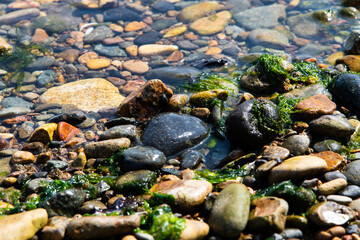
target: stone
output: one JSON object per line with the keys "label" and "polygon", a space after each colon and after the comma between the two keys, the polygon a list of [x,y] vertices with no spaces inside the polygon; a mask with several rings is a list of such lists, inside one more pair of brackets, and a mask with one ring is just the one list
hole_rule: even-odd
{"label": "stone", "polygon": [[318,94],[320,95],[315,95],[304,100],[300,102],[295,106],[294,111],[299,111],[299,112],[295,114],[300,118],[307,121],[312,120],[318,118],[323,115],[333,114],[336,109],[336,104],[332,101],[325,95],[323,94]]}
{"label": "stone", "polygon": [[180,85],[190,81],[198,76],[198,75],[202,72],[197,69],[193,67],[184,67],[186,66],[176,67],[171,66],[167,67],[163,67],[154,69],[151,70],[146,73],[145,78],[149,80],[152,79],[159,79],[165,83],[166,84],[176,85]]}
{"label": "stone", "polygon": [[248,224],[250,231],[257,233],[257,232],[280,233],[285,229],[286,218],[289,206],[287,202],[283,199],[275,197],[264,197],[252,200],[251,204],[254,208],[250,212]]}
{"label": "stone", "polygon": [[96,112],[103,108],[107,108],[116,107],[125,99],[119,92],[118,88],[113,85],[105,79],[98,78],[89,79],[81,80],[75,82],[67,83],[57,87],[50,88],[44,93],[40,96],[40,100],[44,103],[72,104],[76,106],[80,109],[84,111],[94,111]]}
{"label": "stone", "polygon": [[41,207],[45,208],[48,213],[49,217],[57,216],[61,216],[72,217],[76,212],[78,208],[82,205],[85,200],[86,194],[83,190],[73,189],[70,189],[62,191],[56,193],[52,196],[45,202],[41,204]]}
{"label": "stone", "polygon": [[350,71],[359,72],[360,70],[360,56],[356,55],[347,55],[336,59],[336,64],[345,64]]}
{"label": "stone", "polygon": [[314,156],[319,157],[325,160],[327,164],[327,171],[329,171],[342,170],[346,163],[346,159],[341,155],[332,151],[324,151],[319,153],[313,154]]}
{"label": "stone", "polygon": [[355,129],[349,122],[345,116],[340,114],[334,114],[330,115],[324,115],[310,122],[309,125],[311,132],[317,135],[318,136],[325,136],[336,139],[344,139],[351,136],[355,130]]}
{"label": "stone", "polygon": [[79,19],[71,15],[71,11],[66,12],[62,11],[61,15],[55,14],[53,14],[36,18],[32,23],[33,28],[40,28],[44,30],[49,34],[58,33],[60,34],[70,29],[73,29],[73,26],[81,22],[80,21]]}
{"label": "stone", "polygon": [[46,226],[42,229],[40,234],[42,239],[46,239],[59,240],[63,239],[65,236],[65,234],[66,228],[70,221],[69,220],[67,217],[55,216],[57,217],[50,218]]}
{"label": "stone", "polygon": [[360,108],[360,97],[359,93],[360,85],[360,78],[357,74],[344,73],[339,76],[335,81],[333,90],[335,96],[343,105],[351,110],[353,110],[355,114],[359,112]]}
{"label": "stone", "polygon": [[46,85],[51,83],[55,81],[55,79],[56,75],[54,71],[50,70],[45,70],[38,76],[37,81],[37,85],[40,87],[45,87]]}
{"label": "stone", "polygon": [[145,170],[151,170],[153,171],[158,170],[166,163],[166,159],[165,154],[153,147],[141,146],[136,146],[130,148],[123,151],[120,163],[123,169],[127,171],[138,170],[144,169]]}
{"label": "stone", "polygon": [[41,29],[37,28],[39,29],[36,29],[34,35],[32,36],[31,41],[35,43],[41,43],[45,41],[49,37],[45,30]]}
{"label": "stone", "polygon": [[163,113],[158,115],[152,120],[149,123],[143,134],[142,140],[144,145],[151,146],[156,148],[163,152],[167,156],[169,156],[186,149],[194,146],[199,143],[208,135],[209,129],[206,123],[195,117],[187,115],[182,115],[174,113]]}
{"label": "stone", "polygon": [[186,224],[185,228],[181,233],[179,237],[179,240],[201,240],[205,238],[208,234],[210,229],[208,224],[204,222],[200,221],[193,220],[189,219],[185,219],[185,224]]}
{"label": "stone", "polygon": [[189,150],[180,155],[180,169],[195,169],[204,161],[202,156],[200,152],[195,150]]}
{"label": "stone", "polygon": [[53,65],[56,61],[53,57],[47,56],[43,56],[45,57],[40,57],[36,59],[32,62],[26,67],[26,70],[32,71],[41,70],[45,70]]}
{"label": "stone", "polygon": [[85,154],[82,150],[78,155],[71,163],[71,165],[70,163],[71,168],[76,169],[84,169],[85,166],[87,162],[87,159]]}
{"label": "stone", "polygon": [[135,22],[131,22],[125,26],[124,30],[127,32],[139,31],[140,30],[148,26],[147,25],[147,24],[143,22],[133,21]]}
{"label": "stone", "polygon": [[40,10],[36,8],[30,8],[26,9],[23,9],[7,13],[0,16],[0,24],[3,25],[11,25],[19,22],[23,20],[29,20],[38,17],[40,14]]}
{"label": "stone", "polygon": [[125,51],[118,46],[106,46],[102,44],[98,44],[94,46],[94,51],[98,53],[103,56],[112,58],[113,57],[125,57],[127,56]]}
{"label": "stone", "polygon": [[73,126],[72,125],[65,122],[59,122],[57,128],[56,133],[56,137],[58,140],[67,142],[68,141],[73,137],[80,132],[80,129],[77,128]]}
{"label": "stone", "polygon": [[324,183],[318,187],[318,192],[323,195],[328,195],[337,193],[340,190],[347,186],[347,181],[341,178],[338,178]]}
{"label": "stone", "polygon": [[106,26],[100,26],[98,27],[97,27],[91,32],[89,34],[85,35],[83,40],[85,44],[90,44],[102,42],[104,39],[113,37],[114,35],[113,31],[108,27]]}
{"label": "stone", "polygon": [[[233,111],[227,116],[225,123],[226,130],[226,134],[231,144],[238,147],[242,146],[246,146],[251,148],[255,148],[263,145],[270,140],[276,136],[276,130],[272,131],[265,131],[258,126],[256,118],[253,114],[252,109],[255,104],[261,105],[264,109],[264,115],[269,118],[273,119],[274,121],[278,121],[280,119],[277,106],[273,103],[267,100],[263,99],[259,100],[251,99],[235,107]],[[270,128],[274,128],[274,126],[266,126]]]}
{"label": "stone", "polygon": [[173,28],[166,32],[166,34],[162,37],[167,38],[174,37],[182,34],[187,31],[187,26],[185,25],[184,25],[177,27]]}
{"label": "stone", "polygon": [[178,46],[174,45],[165,45],[151,44],[147,44],[145,45],[141,45],[138,49],[139,55],[142,57],[148,57],[162,55],[167,55],[173,52],[178,50]]}
{"label": "stone", "polygon": [[279,159],[284,160],[289,157],[290,153],[290,151],[286,148],[278,146],[265,146],[263,151],[262,158],[264,158],[270,160],[275,160]]}
{"label": "stone", "polygon": [[115,126],[105,131],[99,135],[99,141],[104,140],[112,139],[121,138],[123,137],[128,138],[132,141],[133,141],[136,139],[137,135],[137,130],[135,126],[133,125],[121,125],[119,126]]}
{"label": "stone", "polygon": [[7,97],[3,99],[0,104],[3,108],[15,108],[13,107],[20,108],[29,108],[29,109],[33,107],[33,104],[18,97]]}
{"label": "stone", "polygon": [[344,47],[346,51],[347,52],[351,54],[357,55],[360,54],[360,47],[359,43],[360,37],[359,39],[360,34],[360,30],[352,30],[351,32],[346,38],[344,42]]}
{"label": "stone", "polygon": [[129,216],[98,216],[77,218],[72,220],[67,227],[66,231],[68,236],[72,239],[98,239],[103,238],[114,237],[120,235],[132,233],[133,230],[140,226],[140,215],[131,215]]}
{"label": "stone", "polygon": [[118,192],[126,194],[131,193],[135,194],[143,192],[145,188],[149,188],[154,184],[156,183],[156,178],[157,178],[156,174],[152,171],[146,170],[140,170],[136,171],[132,171],[128,172],[121,176],[120,177],[117,181],[115,185],[115,187]]}
{"label": "stone", "polygon": [[287,100],[288,99],[292,98],[297,99],[304,98],[308,98],[315,95],[322,94],[323,94],[331,98],[332,96],[328,90],[321,84],[312,84],[305,87],[300,88],[292,90],[284,94],[283,94]]}
{"label": "stone", "polygon": [[11,9],[17,9],[34,8],[38,8],[40,7],[40,3],[35,1],[28,0],[22,1],[23,0],[18,0],[9,4],[8,7]]}
{"label": "stone", "polygon": [[303,155],[305,156],[298,156],[290,158],[286,160],[271,170],[268,177],[268,182],[271,184],[276,182],[280,182],[286,180],[291,180],[309,179],[314,177],[318,177],[318,176],[326,171],[327,167],[326,161],[321,158],[313,156]]}
{"label": "stone", "polygon": [[181,60],[184,56],[182,52],[180,51],[174,51],[174,52],[170,54],[170,55],[166,57],[166,60],[169,62],[177,62]]}
{"label": "stone", "polygon": [[175,19],[160,19],[156,21],[151,25],[151,28],[155,31],[160,31],[167,28],[172,26],[176,24],[177,22],[177,20]]}
{"label": "stone", "polygon": [[228,23],[231,18],[231,13],[228,11],[222,11],[220,12],[215,14],[209,17],[202,18],[197,20],[190,25],[190,29],[196,32],[201,35],[212,35],[216,33],[220,32],[226,27]]}
{"label": "stone", "polygon": [[57,124],[55,123],[50,123],[42,125],[35,130],[31,135],[28,140],[28,142],[40,142],[46,145],[52,141],[53,139],[54,132],[57,128]]}
{"label": "stone", "polygon": [[114,0],[81,0],[80,5],[82,7],[90,9],[97,9],[105,7],[110,7],[114,6],[116,1]]}
{"label": "stone", "polygon": [[307,43],[305,46],[301,47],[298,51],[299,54],[304,55],[311,54],[309,55],[316,56],[326,52],[330,52],[331,50],[332,49],[328,46],[325,46],[321,44],[319,44]]}
{"label": "stone", "polygon": [[300,155],[304,155],[307,151],[310,145],[310,139],[308,135],[293,135],[287,138],[286,138],[282,145],[282,147],[287,148],[290,152],[292,155],[296,156]]}
{"label": "stone", "polygon": [[208,223],[211,230],[217,235],[221,237],[226,239],[238,237],[245,228],[247,224],[250,210],[250,193],[244,185],[236,183],[233,183],[224,188],[217,197],[211,210]]}
{"label": "stone", "polygon": [[48,120],[48,122],[52,123],[56,123],[65,122],[72,125],[76,125],[81,123],[85,121],[87,118],[86,114],[83,112],[79,110],[77,110],[71,111],[71,110],[64,113],[57,115],[56,115]]}
{"label": "stone", "polygon": [[174,94],[170,99],[168,104],[165,106],[164,111],[169,112],[176,112],[180,110],[181,108],[185,106],[189,99],[189,97],[185,94]]}
{"label": "stone", "polygon": [[145,85],[139,89],[131,93],[120,105],[117,110],[117,115],[121,117],[134,117],[138,121],[144,122],[149,120],[159,112],[159,110],[165,106],[171,97],[173,93],[171,89],[167,88],[163,82],[159,80],[155,79],[150,81]]}
{"label": "stone", "polygon": [[134,44],[139,45],[137,46],[148,45],[152,45],[159,41],[162,37],[162,34],[161,34],[157,32],[152,31],[143,34],[139,36],[134,39]]}
{"label": "stone", "polygon": [[25,239],[29,239],[33,238],[36,233],[47,224],[48,219],[48,215],[45,209],[41,208],[36,209],[28,211],[7,216],[0,219],[0,234],[2,239],[4,240]]}
{"label": "stone", "polygon": [[125,21],[141,21],[142,19],[142,17],[136,12],[126,8],[120,7],[116,7],[118,8],[114,8],[104,11],[103,16],[104,14],[104,20],[105,22],[109,21],[112,22],[116,22],[120,20]]}
{"label": "stone", "polygon": [[83,64],[87,64],[88,61],[92,59],[96,59],[98,56],[99,55],[94,52],[87,52],[83,54],[79,57],[78,57],[77,61]]}
{"label": "stone", "polygon": [[131,72],[132,73],[138,74],[142,74],[146,73],[149,69],[149,67],[147,63],[140,60],[127,60],[129,61],[125,61],[122,66],[123,66],[123,70],[124,69]]}
{"label": "stone", "polygon": [[12,51],[13,48],[12,47],[7,41],[5,38],[1,37],[0,38],[0,51],[9,52],[7,51]]}
{"label": "stone", "polygon": [[103,140],[105,141],[87,143],[84,148],[84,152],[85,152],[87,158],[108,158],[115,154],[119,149],[124,148],[130,147],[131,141],[127,138],[117,138],[119,139]]}
{"label": "stone", "polygon": [[247,39],[251,44],[256,45],[260,45],[264,47],[266,47],[278,49],[283,49],[287,46],[289,45],[289,41],[287,37],[278,31],[269,29],[258,29],[251,31]]}
{"label": "stone", "polygon": [[279,19],[281,18],[286,19],[285,7],[286,9],[286,5],[276,4],[266,6],[258,7],[254,7],[238,13],[234,14],[233,18],[240,27],[243,27],[249,30],[253,30],[261,28],[272,28],[279,25]]}
{"label": "stone", "polygon": [[31,163],[35,162],[35,157],[31,152],[25,151],[17,151],[12,155],[11,162],[13,164],[22,164]]}
{"label": "stone", "polygon": [[210,2],[206,2],[194,4],[183,9],[181,11],[178,15],[177,18],[179,21],[187,23],[187,22],[191,22],[204,16],[209,13],[210,13],[214,11],[220,6],[218,2],[214,1],[208,1]]}
{"label": "stone", "polygon": [[92,200],[84,202],[82,206],[80,207],[80,211],[83,213],[87,213],[91,214],[97,212],[95,211],[100,211],[105,209],[107,208],[105,204],[100,201],[96,200]]}
{"label": "stone", "polygon": [[359,185],[360,187],[360,160],[355,160],[357,161],[353,161],[346,165],[342,171],[342,172],[346,177],[349,183],[352,184]]}
{"label": "stone", "polygon": [[165,181],[155,184],[150,190],[153,192],[157,192],[163,194],[169,194],[174,196],[175,202],[171,205],[176,209],[181,212],[187,212],[192,211],[196,209],[205,201],[205,197],[212,191],[212,184],[204,180],[168,180],[170,181]]}
{"label": "stone", "polygon": [[355,217],[355,211],[354,211],[349,207],[333,202],[329,201],[325,202],[323,202],[315,205],[310,208],[308,212],[308,218],[315,224],[319,226],[332,226],[336,225],[338,226],[342,225],[351,220]]}
{"label": "stone", "polygon": [[319,36],[321,32],[321,25],[314,20],[313,21],[312,13],[309,13],[305,14],[299,14],[294,16],[288,17],[287,22],[291,29],[296,35],[296,36],[308,39],[315,38],[319,38]]}
{"label": "stone", "polygon": [[199,107],[206,107],[210,106],[211,102],[212,102],[216,99],[223,101],[226,101],[228,97],[228,91],[221,89],[215,89],[213,90],[203,91],[195,93],[192,96],[191,94],[190,100],[189,102],[193,105]]}
{"label": "stone", "polygon": [[352,199],[350,197],[338,195],[329,195],[325,198],[329,201],[332,201],[338,203],[338,204],[349,205],[352,201]]}
{"label": "stone", "polygon": [[9,145],[9,143],[5,140],[7,139],[4,139],[1,135],[0,138],[0,150],[6,149]]}
{"label": "stone", "polygon": [[161,12],[165,12],[170,11],[175,9],[175,8],[174,4],[166,1],[156,1],[154,5],[153,4],[153,9],[155,9],[157,11]]}
{"label": "stone", "polygon": [[89,69],[93,70],[97,70],[105,68],[109,66],[110,66],[111,62],[110,60],[106,59],[90,59],[86,64]]}

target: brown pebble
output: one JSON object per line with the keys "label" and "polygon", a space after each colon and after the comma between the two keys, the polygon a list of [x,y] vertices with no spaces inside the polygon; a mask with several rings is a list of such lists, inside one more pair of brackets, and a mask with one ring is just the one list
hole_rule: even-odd
{"label": "brown pebble", "polygon": [[127,235],[125,236],[120,240],[137,240],[137,238],[135,236],[131,235]]}
{"label": "brown pebble", "polygon": [[166,58],[167,61],[172,62],[176,62],[180,60],[184,57],[183,53],[179,51],[176,51],[172,53]]}
{"label": "brown pebble", "polygon": [[137,45],[134,45],[130,46],[125,48],[125,49],[128,54],[135,57],[138,55],[138,47]]}
{"label": "brown pebble", "polygon": [[35,161],[35,157],[31,152],[25,151],[17,151],[12,155],[11,162],[14,164],[22,164],[31,163]]}
{"label": "brown pebble", "polygon": [[32,42],[37,43],[41,43],[43,42],[49,37],[45,30],[38,28],[35,31],[35,32],[32,38],[31,39]]}
{"label": "brown pebble", "polygon": [[210,110],[207,108],[193,108],[191,112],[191,115],[195,116],[201,119],[206,119],[208,118],[210,114]]}
{"label": "brown pebble", "polygon": [[334,237],[338,237],[343,236],[346,232],[345,228],[341,226],[335,226],[330,228],[329,227],[328,232]]}
{"label": "brown pebble", "polygon": [[360,240],[360,236],[357,234],[356,233],[352,233],[351,235],[354,240]]}

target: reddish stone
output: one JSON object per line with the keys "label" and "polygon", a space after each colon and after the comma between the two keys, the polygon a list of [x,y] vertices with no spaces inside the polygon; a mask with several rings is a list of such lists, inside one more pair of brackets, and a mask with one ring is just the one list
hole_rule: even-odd
{"label": "reddish stone", "polygon": [[314,154],[311,154],[317,157],[321,158],[325,160],[328,166],[327,169],[327,171],[331,171],[340,170],[344,167],[346,163],[346,159],[344,157],[339,154],[332,151],[326,151],[318,153]]}
{"label": "reddish stone", "polygon": [[23,116],[18,116],[4,120],[2,123],[8,125],[16,124],[21,123],[26,121],[27,119],[25,115],[21,115]]}
{"label": "reddish stone", "polygon": [[300,102],[295,106],[294,110],[299,112],[295,113],[299,118],[310,121],[311,120],[315,119],[323,115],[331,114],[335,111],[336,107],[336,104],[329,99],[326,95],[322,94],[318,94],[318,95],[313,96],[306,99]]}
{"label": "reddish stone", "polygon": [[166,58],[167,61],[172,62],[176,62],[183,58],[184,57],[183,53],[179,51],[176,51],[172,53]]}
{"label": "reddish stone", "polygon": [[346,65],[349,69],[349,70],[353,71],[358,72],[360,71],[360,56],[356,55],[348,55],[341,58],[339,58],[336,60],[336,64],[342,63]]}
{"label": "reddish stone", "polygon": [[132,117],[141,122],[145,122],[149,120],[159,112],[167,103],[173,94],[172,90],[166,87],[164,83],[160,80],[155,79],[148,82],[148,83],[139,89],[131,93],[120,105],[117,110],[117,116]]}
{"label": "reddish stone", "polygon": [[0,135],[0,150],[2,150],[8,147],[9,145],[7,141],[2,137]]}
{"label": "reddish stone", "polygon": [[61,122],[59,123],[58,123],[56,135],[58,140],[67,142],[68,141],[73,137],[80,132],[80,130],[72,125],[65,122]]}

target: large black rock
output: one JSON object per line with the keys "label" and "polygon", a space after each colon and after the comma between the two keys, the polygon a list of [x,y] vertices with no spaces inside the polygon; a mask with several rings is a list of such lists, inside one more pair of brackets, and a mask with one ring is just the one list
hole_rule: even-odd
{"label": "large black rock", "polygon": [[344,106],[354,111],[354,113],[360,116],[359,111],[360,113],[360,76],[359,76],[355,74],[346,73],[341,75],[335,80],[333,91],[334,94],[336,99],[340,101]]}
{"label": "large black rock", "polygon": [[166,156],[172,155],[181,151],[194,146],[202,141],[207,136],[209,132],[209,128],[207,124],[201,120],[195,117],[188,115],[184,115],[173,113],[164,113],[158,115],[152,120],[150,122],[144,132],[143,137],[143,144],[154,147],[158,149],[163,152]]}
{"label": "large black rock", "polygon": [[[267,100],[261,99],[257,100],[252,99],[245,102],[237,106],[228,116],[225,123],[226,127],[226,135],[230,142],[233,147],[246,147],[255,148],[262,147],[265,143],[269,141],[277,135],[276,123],[280,125],[280,118],[277,106],[272,102]],[[254,106],[255,101],[257,101],[257,106],[261,107],[261,116],[263,119],[267,118],[271,122],[271,126],[265,126],[259,120],[257,114],[255,114],[253,106]],[[268,127],[272,128],[274,130],[272,132]]]}

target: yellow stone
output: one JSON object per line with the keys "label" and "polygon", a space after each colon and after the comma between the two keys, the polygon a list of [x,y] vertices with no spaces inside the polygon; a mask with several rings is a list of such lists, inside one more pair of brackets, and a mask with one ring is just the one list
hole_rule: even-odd
{"label": "yellow stone", "polygon": [[83,169],[85,166],[87,162],[86,156],[84,152],[80,152],[75,160],[71,163],[71,167],[75,169]]}
{"label": "yellow stone", "polygon": [[125,31],[129,32],[136,31],[140,30],[146,27],[147,25],[143,22],[133,21],[135,22],[132,22],[126,25],[125,27]]}
{"label": "yellow stone", "polygon": [[57,124],[55,123],[50,123],[42,125],[35,130],[32,134],[28,140],[28,142],[41,142],[46,145],[46,144],[50,143],[53,139],[54,132],[57,128]]}
{"label": "yellow stone", "polygon": [[124,30],[124,28],[122,26],[112,23],[108,25],[110,26],[109,27],[112,31],[117,32],[123,32]]}
{"label": "yellow stone", "polygon": [[96,70],[105,68],[109,66],[110,66],[111,62],[110,60],[106,59],[90,59],[87,63],[87,67],[92,70]]}
{"label": "yellow stone", "polygon": [[55,87],[49,89],[44,93],[40,97],[40,102],[45,103],[73,104],[83,111],[94,111],[96,112],[103,108],[109,108],[118,107],[125,97],[120,94],[118,88],[111,83],[105,79],[99,78],[92,78],[77,81],[65,84]]}
{"label": "yellow stone", "polygon": [[178,50],[178,46],[174,45],[166,45],[150,44],[146,44],[148,45],[143,45],[139,47],[138,51],[140,56],[145,57],[147,57],[159,55],[166,55]]}
{"label": "yellow stone", "polygon": [[177,36],[182,34],[187,31],[187,26],[185,25],[181,26],[180,26],[169,30],[164,36],[164,38],[167,38]]}
{"label": "yellow stone", "polygon": [[327,57],[326,60],[329,64],[334,65],[335,65],[337,59],[340,58],[344,57],[344,52],[340,51],[341,52],[336,52]]}
{"label": "yellow stone", "polygon": [[209,17],[202,18],[197,20],[190,25],[190,29],[191,29],[201,35],[211,35],[219,32],[223,30],[226,26],[231,18],[232,17],[230,12],[228,11],[223,11],[218,13],[217,13]]}
{"label": "yellow stone", "polygon": [[85,64],[90,60],[92,59],[96,59],[98,56],[99,55],[94,52],[88,52],[86,53],[85,53],[79,57],[77,58],[79,59],[77,59],[80,63]]}
{"label": "yellow stone", "polygon": [[211,2],[205,2],[192,5],[183,9],[177,17],[179,21],[186,22],[190,22],[200,18],[211,12],[215,11],[220,5],[218,2],[214,1],[209,1]]}
{"label": "yellow stone", "polygon": [[134,45],[130,46],[125,48],[125,49],[128,54],[135,57],[138,55],[138,47],[137,45]]}
{"label": "yellow stone", "polygon": [[0,53],[3,52],[7,52],[12,51],[12,48],[10,44],[9,45],[5,38],[1,37],[0,38]]}

